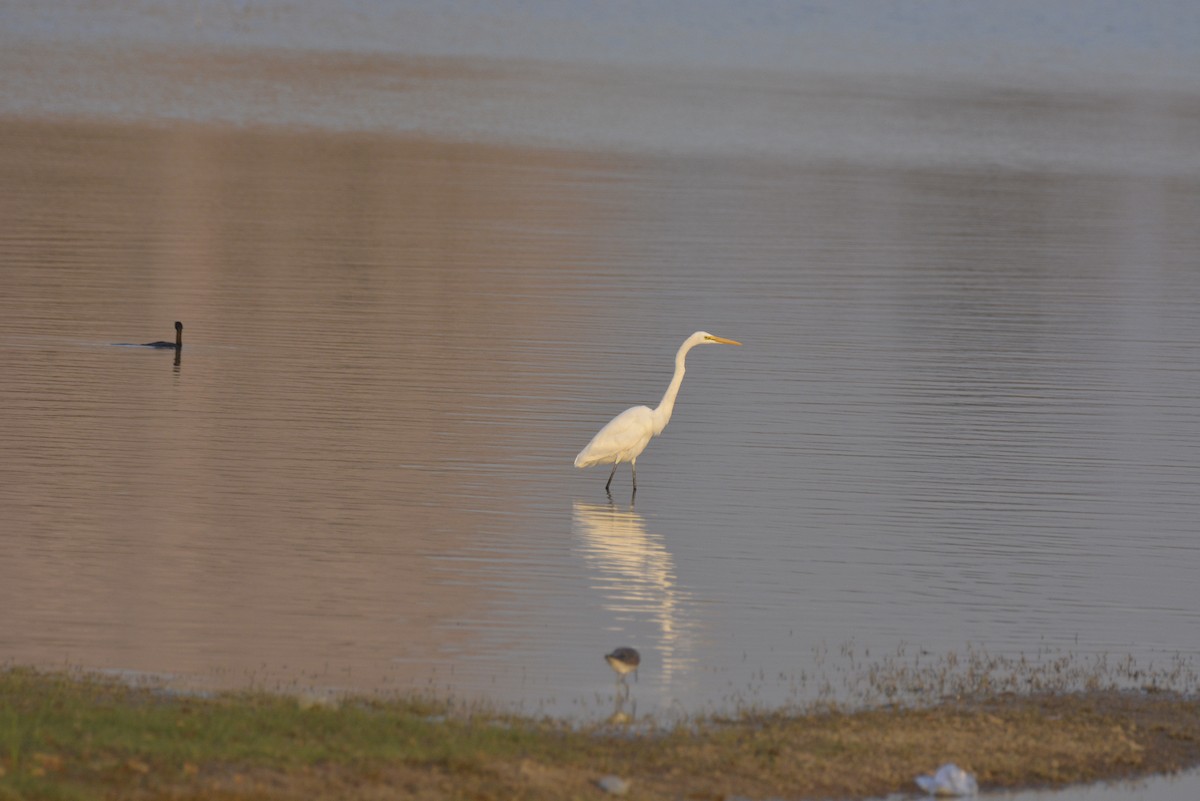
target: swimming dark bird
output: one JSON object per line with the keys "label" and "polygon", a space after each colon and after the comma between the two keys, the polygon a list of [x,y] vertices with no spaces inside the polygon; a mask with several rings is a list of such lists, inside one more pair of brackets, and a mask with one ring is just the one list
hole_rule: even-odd
{"label": "swimming dark bird", "polygon": [[624,682],[626,675],[631,672],[636,673],[641,661],[638,651],[630,647],[619,647],[604,657],[612,669],[617,673],[619,681]]}
{"label": "swimming dark bird", "polygon": [[180,350],[182,347],[182,335],[183,325],[179,320],[174,323],[176,334],[176,338],[174,342],[166,341],[158,341],[142,344],[143,347],[148,347],[162,349],[171,349]]}

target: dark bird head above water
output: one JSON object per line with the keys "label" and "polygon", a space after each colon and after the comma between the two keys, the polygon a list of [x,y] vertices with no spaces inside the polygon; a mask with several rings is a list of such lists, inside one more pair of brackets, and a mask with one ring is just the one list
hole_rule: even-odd
{"label": "dark bird head above water", "polygon": [[183,325],[180,321],[176,321],[174,325],[176,332],[176,338],[174,342],[166,341],[157,341],[143,344],[145,347],[160,348],[164,349],[169,348],[178,350],[182,348],[182,337]]}

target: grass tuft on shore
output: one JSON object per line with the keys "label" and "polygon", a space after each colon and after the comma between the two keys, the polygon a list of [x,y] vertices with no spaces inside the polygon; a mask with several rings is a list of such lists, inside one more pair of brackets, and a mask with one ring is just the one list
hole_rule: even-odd
{"label": "grass tuft on shore", "polygon": [[722,797],[859,798],[913,789],[913,777],[950,760],[975,773],[983,788],[1053,785],[1174,771],[1200,764],[1200,700],[1183,693],[1105,690],[1026,694],[1009,693],[941,701],[930,708],[898,705],[846,711],[830,706],[703,719],[670,728],[571,727],[565,723],[478,712],[466,716],[427,700],[351,698],[329,705],[266,692],[229,693],[210,697],[180,695],[94,676],[11,668],[0,672],[0,799],[197,798],[321,799],[326,798],[600,798],[595,779],[614,773],[632,782],[632,798]]}

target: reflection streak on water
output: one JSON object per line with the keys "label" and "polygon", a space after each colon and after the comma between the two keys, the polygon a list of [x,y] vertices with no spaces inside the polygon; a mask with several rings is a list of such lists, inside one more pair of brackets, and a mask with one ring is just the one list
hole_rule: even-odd
{"label": "reflection streak on water", "polygon": [[575,501],[573,505],[573,534],[591,572],[593,585],[605,598],[604,606],[613,616],[612,632],[636,633],[643,623],[649,623],[653,629],[651,643],[628,642],[645,650],[649,646],[657,653],[662,682],[670,692],[676,675],[694,664],[693,624],[687,612],[689,597],[677,585],[673,560],[661,537],[648,532],[644,518],[632,509],[621,509],[612,504],[594,504]]}

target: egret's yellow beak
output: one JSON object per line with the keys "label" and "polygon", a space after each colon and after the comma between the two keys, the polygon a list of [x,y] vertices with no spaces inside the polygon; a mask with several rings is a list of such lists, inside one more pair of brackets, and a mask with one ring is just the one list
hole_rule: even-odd
{"label": "egret's yellow beak", "polygon": [[725,338],[713,335],[709,335],[706,339],[717,343],[740,346],[742,343],[735,340]]}

